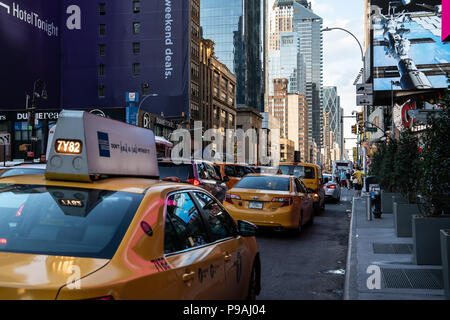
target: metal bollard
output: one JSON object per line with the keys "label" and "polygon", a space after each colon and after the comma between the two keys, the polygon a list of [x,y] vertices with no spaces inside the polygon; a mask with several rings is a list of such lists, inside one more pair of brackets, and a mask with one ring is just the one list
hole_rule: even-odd
{"label": "metal bollard", "polygon": [[371,201],[370,195],[366,195],[366,216],[368,221],[372,221],[373,217],[372,218]]}

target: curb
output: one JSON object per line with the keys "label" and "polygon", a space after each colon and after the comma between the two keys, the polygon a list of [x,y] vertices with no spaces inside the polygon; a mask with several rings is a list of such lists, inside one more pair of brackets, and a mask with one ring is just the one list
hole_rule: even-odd
{"label": "curb", "polygon": [[344,288],[344,300],[350,300],[349,285],[350,280],[351,260],[352,253],[353,235],[353,230],[354,214],[355,198],[353,195],[352,200],[352,208],[350,224],[350,229],[348,243],[347,257],[346,266],[346,270]]}

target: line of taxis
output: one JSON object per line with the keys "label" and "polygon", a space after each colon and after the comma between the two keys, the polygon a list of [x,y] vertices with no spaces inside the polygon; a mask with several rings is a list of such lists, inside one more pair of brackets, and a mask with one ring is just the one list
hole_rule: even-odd
{"label": "line of taxis", "polygon": [[160,180],[154,135],[152,131],[80,111],[63,110],[59,117],[44,174],[10,176],[0,179],[0,299],[65,299],[88,300],[143,299],[209,299],[218,300],[255,299],[261,289],[261,258],[255,237],[257,225],[290,229],[298,233],[304,225],[313,221],[314,195],[301,180],[291,175],[264,175],[250,174],[241,179],[226,195],[224,205],[203,188],[194,185]]}

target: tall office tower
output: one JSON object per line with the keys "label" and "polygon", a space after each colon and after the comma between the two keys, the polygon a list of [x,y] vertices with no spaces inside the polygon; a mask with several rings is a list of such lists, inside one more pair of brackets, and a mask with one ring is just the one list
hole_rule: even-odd
{"label": "tall office tower", "polygon": [[334,136],[338,144],[340,149],[343,150],[343,124],[342,122],[343,110],[340,105],[340,98],[337,93],[337,88],[333,86],[325,86],[323,89],[323,98],[324,112],[329,114],[329,125],[330,129]]}
{"label": "tall office tower", "polygon": [[268,97],[268,104],[266,112],[274,116],[280,121],[280,137],[294,141],[296,151],[300,151],[301,157],[303,161],[309,161],[309,154],[308,131],[307,121],[308,117],[308,108],[305,96],[288,92],[289,83],[288,79],[273,79],[274,95]]}
{"label": "tall office tower", "polygon": [[[319,149],[323,141],[323,107],[322,103],[323,95],[323,57],[322,18],[313,13],[310,3],[305,0],[276,0],[273,7],[270,15],[269,56],[269,63],[280,64],[281,70],[285,61],[282,57],[283,39],[285,39],[285,34],[293,33],[298,37],[299,65],[298,91],[304,90],[309,108],[309,117],[308,121],[309,131],[309,141],[311,146],[314,139]],[[269,65],[269,71],[275,70],[276,66]],[[281,76],[281,71],[274,76]],[[279,62],[277,62],[277,55],[279,55]],[[273,78],[270,74],[269,79]]]}
{"label": "tall office tower", "polygon": [[266,43],[264,33],[265,17],[264,13],[266,1],[262,0],[247,1],[237,0],[204,0],[200,1],[202,35],[204,39],[212,39],[215,43],[215,52],[218,60],[225,64],[237,77],[237,105],[251,107],[261,112],[264,112],[265,74],[264,65],[266,49]]}
{"label": "tall office tower", "polygon": [[300,48],[299,38],[297,34],[293,32],[280,33],[280,41],[279,50],[269,50],[269,63],[270,67],[269,74],[269,92],[272,96],[274,94],[273,81],[274,79],[285,78],[289,80],[288,93],[306,94],[306,62],[304,56],[300,54]]}

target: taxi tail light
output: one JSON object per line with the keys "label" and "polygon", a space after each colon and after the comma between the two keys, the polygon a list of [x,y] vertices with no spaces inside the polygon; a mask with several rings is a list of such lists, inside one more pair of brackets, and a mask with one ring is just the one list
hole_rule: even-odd
{"label": "taxi tail light", "polygon": [[238,195],[230,194],[226,194],[225,199],[225,201],[231,204],[233,204],[233,200],[241,200],[241,197]]}
{"label": "taxi tail light", "polygon": [[281,206],[281,207],[290,206],[293,204],[293,198],[289,197],[276,197],[278,198],[273,198],[272,202],[277,202],[282,203]]}
{"label": "taxi tail light", "polygon": [[197,179],[190,179],[186,180],[187,182],[195,186],[197,186],[201,185],[201,182]]}

